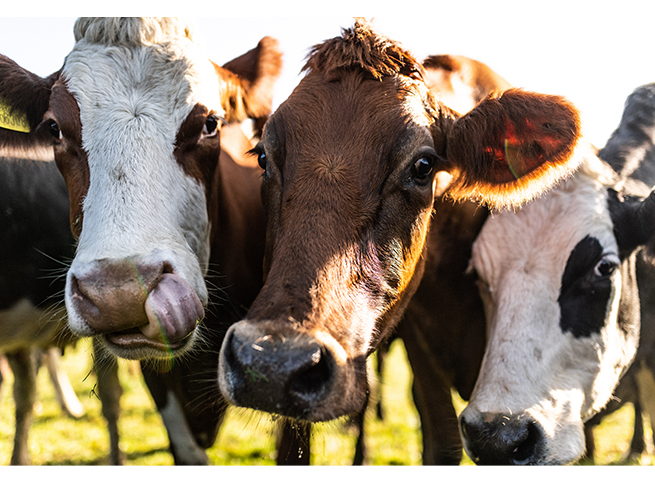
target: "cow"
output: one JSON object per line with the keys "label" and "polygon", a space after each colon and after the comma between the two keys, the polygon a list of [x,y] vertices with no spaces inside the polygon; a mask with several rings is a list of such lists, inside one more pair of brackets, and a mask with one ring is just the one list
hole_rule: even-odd
{"label": "cow", "polygon": [[[0,350],[6,357],[14,374],[15,432],[11,464],[29,465],[28,435],[36,399],[36,374],[42,355],[50,373],[58,398],[70,415],[77,417],[82,415],[83,409],[74,393],[66,375],[58,365],[59,351],[77,340],[67,328],[63,299],[65,265],[74,254],[74,242],[68,223],[69,204],[66,186],[53,160],[41,160],[39,152],[35,152],[32,158],[0,156],[0,265]],[[115,368],[110,365],[103,367],[98,377],[98,391],[101,397],[103,413],[108,423],[110,438],[110,463],[121,464],[122,456],[118,444],[118,420],[120,389]]]}
{"label": "cow", "polygon": [[[651,248],[655,234],[655,194],[650,193],[654,179],[647,174],[652,167],[641,163],[640,150],[631,146],[628,139],[619,137],[616,144],[633,155],[622,160],[609,147],[600,152],[613,164],[602,161],[590,145],[577,173],[552,192],[524,206],[517,212],[503,212],[488,218],[473,245],[470,270],[477,279],[487,318],[487,345],[478,379],[468,405],[460,416],[460,428],[465,448],[472,460],[479,464],[546,465],[573,463],[585,452],[584,423],[606,406],[621,378],[631,365],[639,344],[640,326],[646,326],[653,301],[652,284],[655,273]],[[637,127],[647,132],[652,125],[652,119]]]}
{"label": "cow", "polygon": [[70,199],[70,228],[78,244],[66,278],[65,299],[70,330],[78,337],[94,337],[110,356],[141,360],[144,377],[167,427],[176,463],[207,463],[205,449],[213,444],[226,407],[216,386],[217,354],[228,326],[241,318],[261,287],[264,225],[259,189],[261,175],[255,158],[244,153],[253,146],[237,124],[249,118],[259,130],[271,110],[273,86],[281,71],[281,55],[276,40],[265,36],[254,49],[222,66],[214,64],[194,39],[193,26],[187,21],[168,18],[79,18],[74,25],[75,44],[60,71],[41,79],[5,57],[0,59],[0,94],[15,112],[24,115],[32,133],[26,137],[6,136],[4,143],[10,146],[52,145],[56,163],[65,180]]}
{"label": "cow", "polygon": [[445,171],[453,177],[446,191],[452,200],[468,199],[494,206],[519,206],[570,173],[579,161],[576,151],[580,131],[578,111],[564,98],[511,89],[488,97],[463,117],[438,102],[426,86],[423,67],[400,44],[376,32],[370,24],[358,18],[353,27],[311,49],[300,84],[268,119],[260,142],[254,150],[263,173],[262,198],[267,216],[264,285],[244,319],[229,328],[220,352],[219,385],[224,397],[232,403],[311,423],[357,413],[365,402],[367,389],[366,359],[393,331],[423,277],[433,241],[426,238],[441,218],[435,204],[436,174]]}
{"label": "cow", "polygon": [[428,87],[442,103],[459,113],[466,113],[472,109],[492,92],[506,90],[513,86],[487,65],[477,60],[459,55],[452,55],[442,54],[428,56],[422,63],[425,70],[425,81]]}

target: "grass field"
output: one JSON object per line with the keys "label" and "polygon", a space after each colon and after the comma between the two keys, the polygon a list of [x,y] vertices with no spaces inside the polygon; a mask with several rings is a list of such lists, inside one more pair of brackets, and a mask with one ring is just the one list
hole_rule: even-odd
{"label": "grass field", "polygon": [[[108,437],[99,401],[93,393],[95,378],[88,375],[91,369],[90,345],[81,343],[62,359],[80,399],[86,409],[86,415],[78,420],[68,418],[58,406],[46,369],[40,371],[36,414],[30,437],[31,454],[34,465],[105,465],[108,452]],[[386,415],[384,421],[377,420],[372,407],[367,414],[366,425],[367,465],[421,465],[421,441],[418,416],[411,402],[410,388],[411,380],[402,344],[397,342],[392,345],[381,389]],[[138,365],[128,362],[120,362],[120,377],[125,391],[121,401],[122,413],[119,427],[121,434],[121,447],[126,456],[125,465],[173,465],[164,427],[138,371]],[[230,409],[216,443],[208,452],[211,465],[271,465],[275,464],[274,426],[271,416],[244,409]],[[317,425],[312,441],[311,460],[312,465],[350,465],[354,456],[356,433],[344,420]],[[597,430],[597,464],[617,464],[628,447],[632,430],[633,411],[629,405],[607,418]],[[10,379],[0,387],[0,465],[9,465],[13,441],[14,405]],[[649,454],[634,463],[655,466],[655,460]],[[466,456],[461,464],[472,465]],[[463,410],[464,404],[459,401],[458,408]]]}

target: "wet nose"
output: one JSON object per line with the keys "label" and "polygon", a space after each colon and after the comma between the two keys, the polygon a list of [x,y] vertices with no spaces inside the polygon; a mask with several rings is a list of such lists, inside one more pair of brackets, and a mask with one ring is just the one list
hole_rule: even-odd
{"label": "wet nose", "polygon": [[465,447],[472,460],[479,465],[531,465],[537,463],[543,452],[545,441],[543,430],[535,419],[527,414],[516,415],[484,413],[479,412],[471,414],[464,411],[460,417],[460,428]]}
{"label": "wet nose", "polygon": [[329,391],[333,379],[334,361],[329,351],[310,335],[303,333],[288,334],[280,333],[270,334],[250,325],[246,322],[239,322],[231,327],[226,336],[222,350],[219,370],[221,387],[229,400],[238,405],[301,419],[314,406],[320,403]]}
{"label": "wet nose", "polygon": [[77,273],[70,272],[70,292],[71,308],[98,334],[114,333],[138,328],[146,338],[167,343],[174,343],[189,335],[204,316],[204,309],[194,290],[184,279],[173,273],[171,268],[165,263],[158,263],[130,259],[102,260],[90,263]]}

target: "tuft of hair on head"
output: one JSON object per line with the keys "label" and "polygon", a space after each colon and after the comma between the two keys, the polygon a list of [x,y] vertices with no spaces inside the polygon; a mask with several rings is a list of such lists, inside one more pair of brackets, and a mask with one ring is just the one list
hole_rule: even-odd
{"label": "tuft of hair on head", "polygon": [[379,80],[383,77],[401,75],[423,79],[423,67],[410,52],[404,49],[399,43],[388,38],[377,31],[370,22],[362,18],[356,18],[353,28],[342,28],[342,35],[316,45],[311,49],[302,71],[330,73],[342,69],[360,68],[374,78]]}
{"label": "tuft of hair on head", "polygon": [[193,27],[188,20],[175,17],[81,17],[74,23],[74,36],[76,42],[84,41],[90,44],[121,45],[127,45],[142,46],[158,44],[177,38],[187,38],[192,41],[193,33]]}

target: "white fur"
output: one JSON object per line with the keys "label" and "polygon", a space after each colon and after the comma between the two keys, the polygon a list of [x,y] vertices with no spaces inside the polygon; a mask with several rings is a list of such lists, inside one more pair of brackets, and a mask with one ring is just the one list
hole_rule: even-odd
{"label": "white fur", "polygon": [[617,324],[618,304],[621,292],[621,275],[618,269],[612,274],[613,290],[608,307],[607,324],[599,334],[578,338],[561,330],[558,299],[562,276],[571,250],[587,235],[598,238],[607,256],[619,256],[607,204],[607,188],[611,181],[595,156],[589,156],[577,174],[553,192],[528,204],[516,213],[506,212],[494,215],[486,222],[473,248],[472,265],[482,280],[481,289],[487,315],[488,343],[480,374],[467,411],[471,414],[476,412],[530,414],[542,425],[548,440],[545,463],[568,463],[580,457],[584,451],[583,423],[607,403],[622,371],[634,356],[635,344],[628,343]]}
{"label": "white fur", "polygon": [[172,392],[167,391],[167,404],[160,412],[162,418],[168,433],[172,450],[176,455],[176,462],[186,465],[207,465],[208,458],[205,452],[196,442],[184,415],[184,411],[177,398]]}
{"label": "white fur", "polygon": [[[175,139],[180,126],[197,102],[222,115],[217,74],[202,49],[181,33],[188,33],[188,26],[165,23],[163,27],[155,23],[144,26],[144,31],[119,35],[111,32],[111,26],[88,25],[86,38],[81,27],[76,28],[77,43],[67,58],[62,74],[80,109],[83,148],[87,151],[90,174],[89,190],[83,202],[83,227],[76,256],[68,277],[84,272],[89,263],[95,260],[133,256],[149,256],[169,262],[176,273],[186,279],[204,304],[208,297],[203,279],[209,258],[209,226],[204,189],[200,183],[185,174],[173,155]],[[80,335],[93,334],[74,310],[68,289],[66,299],[72,328]],[[121,43],[112,47],[99,42],[106,37],[119,38]]]}

